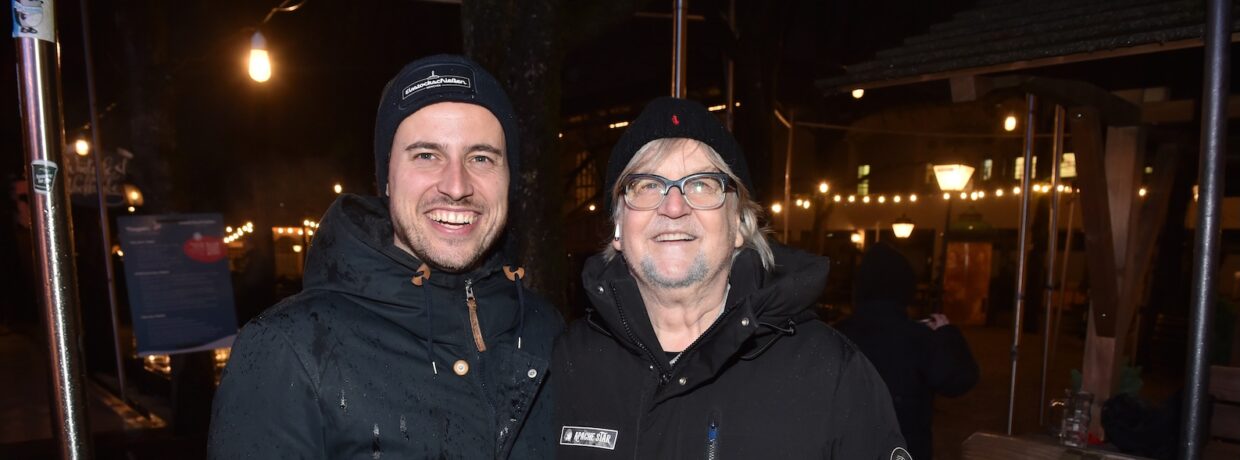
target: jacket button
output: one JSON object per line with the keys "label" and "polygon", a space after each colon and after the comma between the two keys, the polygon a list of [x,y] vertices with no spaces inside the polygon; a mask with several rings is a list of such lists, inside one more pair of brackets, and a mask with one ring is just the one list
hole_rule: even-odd
{"label": "jacket button", "polygon": [[748,318],[744,318],[741,320],[741,324],[744,328],[745,327],[749,326],[750,323],[750,319]]}
{"label": "jacket button", "polygon": [[463,360],[458,360],[454,363],[453,368],[454,372],[459,376],[465,376],[469,371],[469,366],[468,362],[462,359]]}
{"label": "jacket button", "polygon": [[687,383],[687,378],[685,377],[681,377],[678,381],[678,383],[682,386],[686,385]]}
{"label": "jacket button", "polygon": [[527,375],[530,379],[536,378],[536,377],[538,373],[535,369],[532,368],[528,370]]}

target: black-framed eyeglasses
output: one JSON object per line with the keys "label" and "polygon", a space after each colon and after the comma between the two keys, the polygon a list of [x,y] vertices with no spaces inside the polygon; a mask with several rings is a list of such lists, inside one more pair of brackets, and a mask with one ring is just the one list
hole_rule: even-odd
{"label": "black-framed eyeglasses", "polygon": [[727,192],[734,190],[727,175],[721,172],[704,172],[689,175],[677,180],[671,180],[661,176],[652,174],[632,174],[625,177],[622,190],[625,202],[632,209],[642,211],[655,209],[661,205],[671,188],[679,189],[686,202],[691,208],[699,210],[712,210],[720,207],[724,202]]}

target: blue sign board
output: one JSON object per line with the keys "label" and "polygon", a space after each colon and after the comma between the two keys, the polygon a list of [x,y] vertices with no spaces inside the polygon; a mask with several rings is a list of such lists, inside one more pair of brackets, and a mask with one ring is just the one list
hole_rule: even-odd
{"label": "blue sign board", "polygon": [[121,247],[124,252],[123,262],[138,356],[181,353],[229,347],[237,332],[236,317],[221,216],[217,214],[171,214],[147,216],[124,216],[118,218],[118,230]]}

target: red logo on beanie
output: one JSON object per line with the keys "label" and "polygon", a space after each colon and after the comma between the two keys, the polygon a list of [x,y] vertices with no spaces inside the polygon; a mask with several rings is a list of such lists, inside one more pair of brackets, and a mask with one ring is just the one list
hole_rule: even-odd
{"label": "red logo on beanie", "polygon": [[678,126],[680,122],[679,121],[677,116],[676,115],[672,115],[671,120],[673,124]]}

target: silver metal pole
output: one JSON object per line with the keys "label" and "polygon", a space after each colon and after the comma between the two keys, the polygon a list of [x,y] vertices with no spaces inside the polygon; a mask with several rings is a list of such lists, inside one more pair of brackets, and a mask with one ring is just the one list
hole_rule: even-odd
{"label": "silver metal pole", "polygon": [[99,219],[103,249],[103,258],[107,285],[111,324],[114,337],[113,341],[118,381],[118,392],[121,400],[128,403],[126,377],[124,366],[124,356],[119,324],[119,311],[117,301],[114,266],[111,252],[110,223],[102,181],[102,166],[104,150],[101,140],[94,75],[90,28],[90,18],[87,0],[79,0],[84,51],[84,59],[90,115],[90,129],[92,140],[92,150],[94,151],[95,181],[99,210]]}
{"label": "silver metal pole", "polygon": [[791,195],[790,176],[791,172],[795,122],[795,114],[790,111],[789,118],[785,119],[778,111],[774,111],[775,115],[778,121],[788,129],[784,180],[785,178],[783,205],[783,230],[782,235],[784,244],[790,244],[789,237],[789,215],[791,211]]}
{"label": "silver metal pole", "polygon": [[686,50],[686,36],[687,22],[686,13],[688,0],[674,0],[673,15],[673,43],[671,96],[681,98],[686,97],[685,78]]}
{"label": "silver metal pole", "polygon": [[[34,255],[38,268],[36,275],[41,286],[40,301],[45,311],[52,380],[52,422],[55,435],[60,440],[60,457],[64,459],[83,459],[91,457],[89,426],[87,421],[78,311],[78,291],[73,254],[72,227],[68,189],[60,173],[64,136],[60,94],[60,82],[53,1],[45,0],[37,10],[21,10],[15,1],[13,9],[17,62],[20,113],[23,121],[22,138],[26,160],[30,168],[30,191]],[[20,25],[35,13],[42,15],[42,21],[32,26]]]}
{"label": "silver metal pole", "polygon": [[1076,200],[1069,199],[1068,221],[1066,229],[1066,234],[1062,260],[1062,268],[1060,273],[1059,286],[1059,299],[1055,311],[1053,339],[1051,346],[1050,354],[1051,360],[1049,366],[1053,367],[1054,363],[1054,359],[1057,355],[1057,347],[1063,310],[1066,302],[1066,279],[1074,229],[1074,217]]}
{"label": "silver metal pole", "polygon": [[[735,109],[735,61],[729,56],[726,66],[726,106],[725,125],[730,132],[734,129]],[[727,19],[731,38],[735,40],[737,35],[736,26],[735,0],[729,0],[728,9],[728,17]]]}
{"label": "silver metal pole", "polygon": [[1051,185],[1051,203],[1049,212],[1048,239],[1046,254],[1046,274],[1043,298],[1043,303],[1045,311],[1045,321],[1043,329],[1043,350],[1039,402],[1039,426],[1043,426],[1045,422],[1045,406],[1051,336],[1053,304],[1053,296],[1055,289],[1055,266],[1057,247],[1058,219],[1060,204],[1060,164],[1063,151],[1064,117],[1064,108],[1060,105],[1056,105],[1054,109],[1054,120]]}
{"label": "silver metal pole", "polygon": [[1180,455],[1180,459],[1195,460],[1199,458],[1208,434],[1205,430],[1208,426],[1207,414],[1209,371],[1209,342],[1215,294],[1214,290],[1219,248],[1222,188],[1224,168],[1223,155],[1226,150],[1227,120],[1227,101],[1229,90],[1230,32],[1232,11],[1231,0],[1209,0],[1206,13],[1205,62],[1202,102],[1202,133],[1198,183],[1199,191],[1196,233],[1194,239],[1193,291],[1190,316],[1188,362]]}
{"label": "silver metal pole", "polygon": [[1026,94],[1027,117],[1024,143],[1021,208],[1019,220],[1020,224],[1017,249],[1018,259],[1015,300],[1014,305],[1013,335],[1010,353],[1011,369],[1008,412],[1006,434],[1011,435],[1013,431],[1013,421],[1018,359],[1024,301],[1025,273],[1027,258],[1029,202],[1031,197],[1030,180],[1032,173],[1032,162],[1036,108],[1036,95]]}
{"label": "silver metal pole", "polygon": [[944,312],[946,264],[947,261],[948,237],[952,212],[952,206],[955,199],[949,192],[944,192],[948,194],[944,224],[941,234],[941,240],[938,261],[938,270],[936,284],[938,290],[938,294],[932,308],[934,313],[940,313]]}

